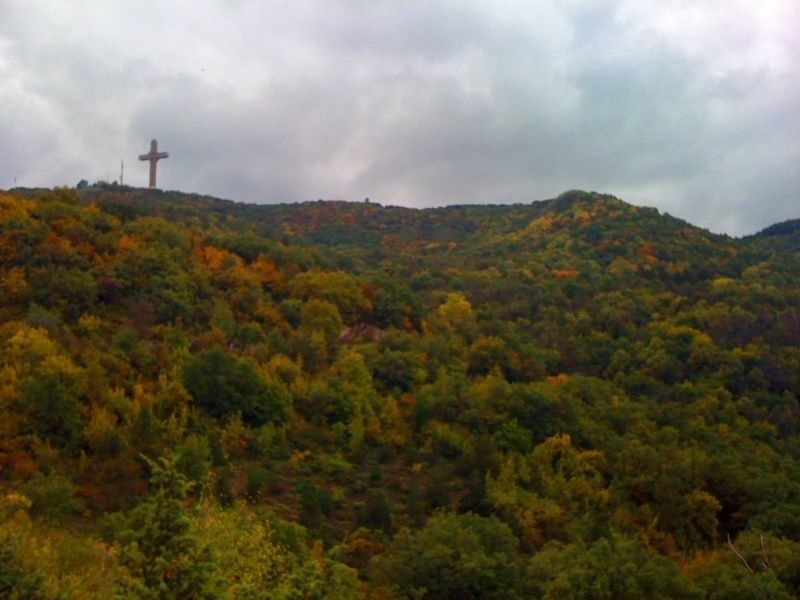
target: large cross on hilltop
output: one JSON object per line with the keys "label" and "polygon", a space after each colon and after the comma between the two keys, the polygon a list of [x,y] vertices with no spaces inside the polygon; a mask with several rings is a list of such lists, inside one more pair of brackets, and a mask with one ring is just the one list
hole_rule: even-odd
{"label": "large cross on hilltop", "polygon": [[156,165],[158,160],[164,158],[168,158],[169,154],[166,152],[158,152],[157,140],[153,139],[151,142],[150,153],[139,155],[139,160],[144,161],[150,161],[149,180],[149,188],[152,189],[156,188]]}

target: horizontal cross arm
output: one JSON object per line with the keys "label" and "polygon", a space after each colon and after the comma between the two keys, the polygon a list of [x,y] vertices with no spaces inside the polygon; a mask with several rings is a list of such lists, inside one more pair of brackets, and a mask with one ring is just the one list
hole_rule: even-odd
{"label": "horizontal cross arm", "polygon": [[157,152],[155,153],[151,152],[147,154],[139,155],[139,160],[146,161],[151,161],[155,160],[156,161],[160,159],[169,157],[169,152]]}

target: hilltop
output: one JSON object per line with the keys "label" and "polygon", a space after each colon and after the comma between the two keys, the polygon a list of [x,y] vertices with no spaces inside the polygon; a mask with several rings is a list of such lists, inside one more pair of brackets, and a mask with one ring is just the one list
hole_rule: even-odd
{"label": "hilltop", "polygon": [[610,195],[577,191],[529,204],[418,209],[326,201],[287,205],[246,205],[199,195],[112,187],[0,192],[0,402],[0,586],[45,596],[145,596],[165,588],[178,595],[349,598],[504,598],[588,596],[604,585],[609,597],[712,598],[739,595],[790,598],[799,590],[800,481],[800,259],[794,226],[784,225],[741,240],[716,235],[651,208],[636,207]]}

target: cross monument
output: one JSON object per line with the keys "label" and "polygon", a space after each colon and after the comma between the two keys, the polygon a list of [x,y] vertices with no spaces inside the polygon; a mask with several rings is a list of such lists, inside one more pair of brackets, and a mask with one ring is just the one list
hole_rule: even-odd
{"label": "cross monument", "polygon": [[168,152],[158,152],[157,140],[153,139],[151,142],[150,151],[148,154],[139,155],[139,160],[144,161],[150,161],[149,180],[149,189],[156,189],[156,165],[158,160],[169,156]]}

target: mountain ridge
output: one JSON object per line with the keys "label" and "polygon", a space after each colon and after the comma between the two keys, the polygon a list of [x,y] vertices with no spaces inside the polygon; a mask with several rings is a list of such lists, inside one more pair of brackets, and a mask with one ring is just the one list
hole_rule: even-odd
{"label": "mountain ridge", "polygon": [[[140,203],[143,211],[149,204],[154,212],[160,203],[163,211],[164,205],[190,202],[222,214],[262,215],[313,212],[323,206],[343,209],[344,213],[376,215],[376,209],[402,215],[426,216],[441,213],[457,214],[479,210],[494,210],[500,212],[513,212],[520,209],[529,209],[537,213],[548,211],[557,213],[572,210],[576,207],[600,203],[626,210],[654,211],[659,216],[674,219],[689,226],[720,237],[732,237],[725,234],[718,234],[679,218],[661,212],[656,208],[630,203],[611,194],[574,189],[566,191],[553,198],[533,200],[529,202],[505,204],[482,203],[466,204],[453,204],[430,207],[410,207],[379,203],[367,200],[362,202],[333,199],[323,199],[275,203],[249,203],[202,194],[175,190],[156,190],[107,184],[101,184],[78,190],[79,197],[88,200],[99,197],[114,197],[112,202],[120,205]],[[733,238],[742,240],[779,234],[788,234],[797,229],[800,219],[791,219],[765,227],[757,232]],[[53,191],[48,188],[13,188],[6,191],[25,197],[36,197]],[[174,207],[165,214],[180,215],[179,207]],[[417,223],[419,218],[410,220]]]}

